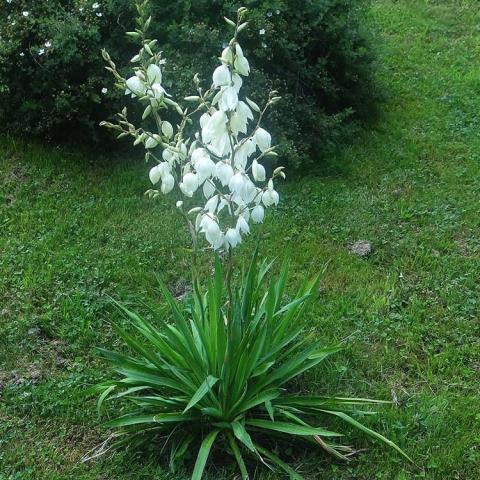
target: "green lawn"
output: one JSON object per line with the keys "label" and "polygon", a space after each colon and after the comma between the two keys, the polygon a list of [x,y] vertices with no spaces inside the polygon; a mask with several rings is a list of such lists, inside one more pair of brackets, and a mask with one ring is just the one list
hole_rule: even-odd
{"label": "green lawn", "polygon": [[[321,293],[310,321],[312,331],[327,342],[345,339],[346,350],[302,381],[303,390],[392,399],[395,405],[368,423],[404,448],[418,465],[406,464],[395,452],[356,433],[348,439],[364,451],[348,465],[339,464],[320,453],[297,460],[297,466],[308,479],[480,479],[480,214],[480,4],[477,0],[374,0],[370,18],[376,34],[379,79],[388,95],[378,122],[358,137],[353,145],[343,148],[314,175],[284,184],[281,205],[264,226],[263,252],[271,256],[290,250],[294,270],[292,281],[319,271],[328,262]],[[106,375],[105,366],[96,358],[93,346],[117,344],[109,322],[119,320],[109,303],[108,295],[139,305],[143,301],[158,301],[153,274],[160,273],[179,294],[188,278],[190,260],[187,236],[168,199],[153,203],[141,195],[148,186],[147,168],[143,162],[102,160],[3,139],[0,143],[0,480],[112,479],[184,479],[167,474],[153,453],[120,452],[83,465],[80,457],[108,436],[97,417],[94,400],[77,397],[86,387]],[[372,242],[375,252],[365,260],[349,254],[348,244],[361,238]],[[230,472],[211,470],[211,478],[233,478]]]}

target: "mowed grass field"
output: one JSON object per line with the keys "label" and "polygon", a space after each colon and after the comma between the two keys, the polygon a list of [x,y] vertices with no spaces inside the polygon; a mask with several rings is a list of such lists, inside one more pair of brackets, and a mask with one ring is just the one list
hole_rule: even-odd
{"label": "mowed grass field", "polygon": [[[362,450],[349,464],[337,463],[319,451],[292,460],[289,450],[278,452],[309,479],[445,479],[477,480],[480,476],[480,3],[475,0],[374,0],[369,14],[378,53],[378,76],[387,96],[379,120],[306,177],[290,181],[281,187],[281,204],[261,230],[263,254],[273,257],[289,252],[292,259],[291,290],[299,280],[326,268],[315,309],[308,317],[311,333],[326,343],[343,341],[346,349],[294,387],[308,392],[377,397],[394,402],[367,423],[399,444],[416,462],[410,465],[385,446],[354,433],[344,441]],[[85,157],[62,149],[45,148],[5,138],[0,141],[0,480],[75,480],[187,479],[187,473],[169,474],[158,445],[147,451],[121,451],[84,464],[81,458],[109,436],[96,414],[95,399],[83,398],[80,393],[109,373],[95,354],[94,346],[119,346],[110,323],[123,321],[109,303],[109,295],[142,309],[142,302],[162,302],[156,290],[155,274],[160,274],[180,296],[188,285],[190,260],[188,237],[168,198],[153,202],[142,197],[148,186],[147,168],[141,160]],[[349,254],[348,245],[358,240],[370,240],[374,252],[366,259]],[[220,467],[209,470],[209,478],[233,479],[233,471]],[[255,473],[256,478],[280,478],[276,475]],[[251,251],[253,238],[243,252]]]}

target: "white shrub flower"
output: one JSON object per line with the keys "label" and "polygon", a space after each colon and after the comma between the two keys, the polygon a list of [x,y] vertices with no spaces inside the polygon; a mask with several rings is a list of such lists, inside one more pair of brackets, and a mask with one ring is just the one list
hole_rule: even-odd
{"label": "white shrub flower", "polygon": [[[166,92],[163,86],[163,67],[165,60],[160,53],[154,53],[155,41],[144,38],[151,19],[143,19],[143,36],[138,31],[127,34],[142,41],[142,49],[131,60],[134,65],[134,74],[126,79],[120,75],[107,53],[102,52],[119,85],[124,85],[126,95],[136,98],[145,105],[143,120],[152,118],[158,131],[137,128],[127,120],[125,108],[119,116],[121,121],[116,125],[104,122],[105,125],[120,132],[119,137],[130,135],[134,137],[134,145],[144,145],[147,160],[153,159],[158,163],[148,172],[152,185],[160,185],[160,191],[164,194],[176,192],[176,205],[187,220],[196,246],[196,235],[201,233],[213,249],[234,249],[250,231],[249,222],[263,223],[266,208],[279,204],[279,196],[274,187],[274,179],[285,176],[282,167],[277,168],[269,178],[263,162],[268,156],[276,156],[270,133],[260,125],[268,108],[280,99],[275,92],[271,92],[263,108],[250,99],[242,96],[243,78],[250,74],[250,66],[238,41],[238,35],[247,25],[242,21],[247,9],[239,8],[237,22],[226,19],[228,24],[235,28],[234,36],[221,52],[220,64],[213,72],[211,86],[205,90],[201,88],[198,76],[193,77],[198,93],[184,98],[192,107],[184,108]],[[168,112],[169,119],[176,114],[181,118],[175,125],[163,117]],[[149,196],[158,196],[158,190],[148,190]],[[192,207],[187,213],[183,209],[186,204]],[[194,132],[188,135],[186,130]]]}

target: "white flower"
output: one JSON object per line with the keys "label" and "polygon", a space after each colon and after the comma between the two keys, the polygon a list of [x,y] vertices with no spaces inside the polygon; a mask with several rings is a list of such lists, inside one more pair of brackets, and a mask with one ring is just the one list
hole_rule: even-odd
{"label": "white flower", "polygon": [[250,69],[248,60],[244,57],[237,57],[234,64],[234,69],[235,67],[236,71],[242,75],[247,76],[249,75]]}
{"label": "white flower", "polygon": [[214,113],[208,120],[204,127],[202,129],[202,138],[205,143],[210,143],[214,138],[218,138],[226,133],[226,124],[228,119],[224,111],[219,110]]}
{"label": "white flower", "polygon": [[222,66],[217,67],[212,76],[214,86],[218,87],[219,86],[225,86],[230,84],[232,80],[229,68],[225,65],[220,65]]}
{"label": "white flower", "polygon": [[204,209],[209,212],[209,213],[214,214],[217,208],[219,201],[219,199],[218,194],[210,198],[206,203]]}
{"label": "white flower", "polygon": [[212,176],[215,170],[215,164],[207,154],[203,154],[198,160],[195,165],[195,169],[197,173],[199,184],[201,184],[208,178]]}
{"label": "white flower", "polygon": [[225,235],[225,241],[228,247],[235,248],[240,242],[241,244],[241,236],[239,232],[235,229],[233,228],[229,228],[231,229],[228,229]]}
{"label": "white flower", "polygon": [[151,169],[149,175],[152,184],[156,184],[162,177],[163,181],[168,175],[171,175],[171,169],[170,165],[166,162],[162,162]]}
{"label": "white flower", "polygon": [[149,136],[145,142],[145,148],[150,149],[152,149],[158,146],[158,142],[155,137]]}
{"label": "white flower", "polygon": [[165,95],[166,93],[163,87],[158,83],[154,83],[148,91],[147,94],[155,99],[162,99]]}
{"label": "white flower", "polygon": [[249,225],[243,216],[239,216],[237,220],[236,229],[240,234],[248,234],[250,231]]}
{"label": "white flower", "polygon": [[264,35],[266,31],[265,29],[260,29],[259,32],[260,35]]}
{"label": "white flower", "polygon": [[50,48],[52,45],[50,41],[46,41],[48,42],[45,42],[44,46],[47,48]]}
{"label": "white flower", "polygon": [[230,180],[229,185],[230,190],[235,194],[237,194],[241,197],[243,196],[245,188],[245,179],[244,175],[240,172],[238,172],[234,174]]}
{"label": "white flower", "polygon": [[237,93],[239,93],[243,83],[243,81],[240,75],[236,73],[234,73],[232,77],[233,85]]}
{"label": "white flower", "polygon": [[132,96],[142,96],[145,94],[146,90],[145,84],[135,75],[126,80],[126,88],[127,86],[126,94],[132,93]]}
{"label": "white flower", "polygon": [[152,184],[155,185],[161,178],[161,170],[159,169],[159,165],[157,165],[150,170],[149,174],[149,178]]}
{"label": "white flower", "polygon": [[28,17],[30,13],[31,12],[25,11],[23,11],[22,14],[24,17]]}
{"label": "white flower", "polygon": [[102,17],[104,15],[100,12],[96,12],[96,16],[98,17]]}
{"label": "white flower", "polygon": [[172,191],[174,187],[174,183],[175,183],[173,175],[169,173],[162,178],[162,180],[161,189],[162,193],[167,194]]}
{"label": "white flower", "polygon": [[265,212],[264,208],[260,205],[256,205],[252,210],[251,213],[251,217],[253,222],[259,224],[257,223],[262,223],[264,219]]}
{"label": "white flower", "polygon": [[230,165],[221,161],[216,164],[216,176],[220,181],[222,185],[223,186],[224,186],[228,185],[234,173],[232,168]]}
{"label": "white flower", "polygon": [[255,181],[265,181],[266,175],[265,168],[255,160],[253,160],[252,165],[252,169],[251,167],[253,177]]}
{"label": "white flower", "polygon": [[202,115],[199,120],[200,126],[201,128],[205,127],[205,126],[210,118],[210,116],[208,112],[207,112],[203,114]]}
{"label": "white flower", "polygon": [[214,249],[218,249],[223,245],[224,237],[217,222],[213,220],[211,220],[206,227],[205,232],[205,236],[207,240],[211,245]]}
{"label": "white flower", "polygon": [[266,191],[262,194],[262,200],[263,204],[267,207],[273,205],[273,204],[277,205],[279,201],[279,197],[278,193],[274,190],[273,185],[273,181],[270,179],[268,183],[268,187]]}
{"label": "white flower", "polygon": [[99,8],[100,6],[101,5],[97,2],[96,2],[92,4],[92,9],[94,9],[94,10]]}
{"label": "white flower", "polygon": [[183,184],[186,190],[193,193],[198,189],[199,184],[197,175],[193,173],[187,173],[183,178]]}
{"label": "white flower", "polygon": [[254,139],[249,139],[242,144],[235,152],[234,162],[236,168],[245,169],[249,156],[256,151],[256,145]]}
{"label": "white flower", "polygon": [[271,146],[271,136],[267,131],[262,128],[260,128],[256,131],[255,138],[256,142],[261,151],[264,152]]}
{"label": "white flower", "polygon": [[219,108],[224,111],[231,111],[235,110],[238,104],[238,97],[237,92],[234,86],[230,86],[228,87],[224,87],[222,94],[219,100]]}
{"label": "white flower", "polygon": [[22,51],[19,55],[22,57],[26,56],[25,55],[24,51],[23,53]]}
{"label": "white flower", "polygon": [[108,91],[109,90],[105,87],[104,86],[101,90],[102,95],[103,94],[106,94]]}
{"label": "white flower", "polygon": [[40,48],[38,52],[38,55],[43,55],[45,51],[44,48]]}
{"label": "white flower", "polygon": [[221,56],[222,61],[228,64],[231,64],[233,60],[233,56],[232,49],[228,46],[223,49]]}
{"label": "white flower", "polygon": [[162,79],[162,73],[160,67],[154,64],[151,64],[147,69],[147,77],[148,79],[151,84],[157,83],[161,83]]}
{"label": "white flower", "polygon": [[162,132],[167,138],[171,138],[173,135],[173,127],[170,122],[166,121],[163,121],[161,127]]}

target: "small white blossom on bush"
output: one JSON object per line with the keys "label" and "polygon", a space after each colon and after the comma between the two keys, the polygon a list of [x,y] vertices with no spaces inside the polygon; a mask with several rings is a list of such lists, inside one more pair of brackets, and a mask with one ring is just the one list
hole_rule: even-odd
{"label": "small white blossom on bush", "polygon": [[[156,164],[149,172],[150,183],[160,188],[146,192],[153,197],[175,191],[177,205],[187,221],[195,244],[197,235],[201,233],[213,249],[234,249],[250,231],[249,223],[263,223],[266,208],[277,205],[280,200],[273,181],[279,176],[284,177],[283,167],[276,168],[269,179],[263,162],[267,156],[276,156],[269,132],[262,128],[261,123],[268,108],[280,99],[272,91],[262,109],[253,100],[242,96],[243,82],[250,74],[250,65],[238,41],[238,35],[248,24],[241,21],[247,9],[240,8],[237,22],[225,19],[234,29],[234,36],[221,52],[219,65],[212,74],[212,85],[206,90],[202,89],[198,77],[193,78],[198,92],[183,99],[194,107],[184,108],[163,87],[163,57],[153,51],[156,41],[144,39],[144,31],[129,32],[131,37],[142,39],[142,49],[132,59],[134,74],[126,79],[121,77],[106,51],[104,55],[119,85],[124,85],[126,95],[136,98],[145,105],[143,120],[153,117],[157,131],[137,128],[128,121],[124,110],[117,125],[104,122],[105,126],[121,131],[119,137],[130,135],[134,137],[134,145],[142,144],[147,151],[146,158],[155,160]],[[162,117],[166,109],[180,115],[180,121],[174,126]],[[183,211],[186,198],[191,209]],[[150,19],[146,19],[144,27],[148,28]],[[191,136],[186,133],[187,128],[193,130]]]}

